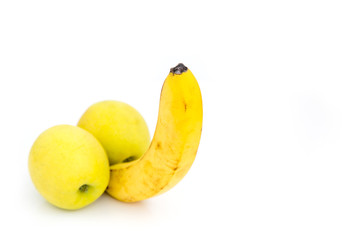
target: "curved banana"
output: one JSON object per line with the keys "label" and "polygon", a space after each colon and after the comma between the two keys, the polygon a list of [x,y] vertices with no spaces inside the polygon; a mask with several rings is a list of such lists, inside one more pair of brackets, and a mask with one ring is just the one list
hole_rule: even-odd
{"label": "curved banana", "polygon": [[195,158],[199,144],[202,128],[203,113],[201,92],[198,84],[195,78],[189,69],[182,64],[178,64],[176,67],[172,68],[163,85],[161,94],[158,119],[156,129],[150,146],[143,156],[135,161],[124,163],[119,163],[111,166],[111,176],[107,191],[112,197],[125,202],[134,202],[146,199],[162,193],[168,190],[178,183],[186,174],[190,168]]}

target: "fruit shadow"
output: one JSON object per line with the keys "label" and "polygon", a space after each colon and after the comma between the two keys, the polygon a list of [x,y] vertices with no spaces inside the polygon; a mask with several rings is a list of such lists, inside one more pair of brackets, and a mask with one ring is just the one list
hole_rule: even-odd
{"label": "fruit shadow", "polygon": [[131,216],[150,216],[152,215],[151,206],[151,201],[147,200],[136,202],[131,203],[123,202],[120,201],[115,199],[105,192],[103,195],[92,204],[87,207],[91,207],[93,211],[98,211],[101,215],[105,213],[109,215],[115,216],[119,215],[126,216],[124,215]]}
{"label": "fruit shadow", "polygon": [[147,218],[153,216],[153,212],[151,210],[151,204],[147,201],[143,201],[131,203],[122,202],[113,198],[105,192],[104,194],[95,201],[88,205],[83,208],[75,210],[67,210],[56,207],[46,201],[42,201],[42,209],[51,209],[51,212],[55,212],[61,215],[88,215],[101,217],[105,215],[105,216],[110,217],[126,217],[135,218],[133,217]]}

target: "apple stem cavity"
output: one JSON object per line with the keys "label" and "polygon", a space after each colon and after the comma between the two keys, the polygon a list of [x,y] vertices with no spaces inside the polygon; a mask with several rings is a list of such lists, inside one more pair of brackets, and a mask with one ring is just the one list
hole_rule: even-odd
{"label": "apple stem cavity", "polygon": [[130,162],[136,159],[136,157],[132,156],[129,157],[122,161],[122,163],[125,163]]}
{"label": "apple stem cavity", "polygon": [[86,184],[82,185],[79,189],[79,191],[83,193],[87,192],[90,186]]}

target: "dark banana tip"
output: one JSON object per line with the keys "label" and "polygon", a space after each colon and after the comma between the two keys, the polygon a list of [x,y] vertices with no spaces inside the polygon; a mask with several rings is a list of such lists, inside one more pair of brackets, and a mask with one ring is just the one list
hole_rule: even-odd
{"label": "dark banana tip", "polygon": [[170,73],[176,74],[178,75],[182,74],[182,73],[187,71],[188,69],[184,64],[180,63],[177,66],[170,69]]}

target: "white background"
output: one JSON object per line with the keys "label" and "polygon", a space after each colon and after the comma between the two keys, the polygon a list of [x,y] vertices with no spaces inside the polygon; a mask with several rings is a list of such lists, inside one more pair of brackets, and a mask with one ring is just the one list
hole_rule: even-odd
{"label": "white background", "polygon": [[[344,239],[359,239],[359,1],[320,1],[316,0],[288,1],[194,1],[138,1],[32,1],[0,0],[0,165],[1,194],[0,203],[0,239],[17,239],[22,236],[40,239],[206,239]],[[127,102],[139,110],[146,120],[153,135],[156,122],[161,86],[171,67],[175,65],[181,61],[192,70],[201,87],[204,105],[204,122],[202,139],[196,160],[188,175],[174,188],[165,194],[140,203],[128,204],[117,201],[106,195],[87,207],[77,211],[64,211],[51,206],[36,191],[30,179],[27,167],[27,159],[32,143],[41,132],[57,124],[75,124],[87,107],[98,101],[112,99]]]}

